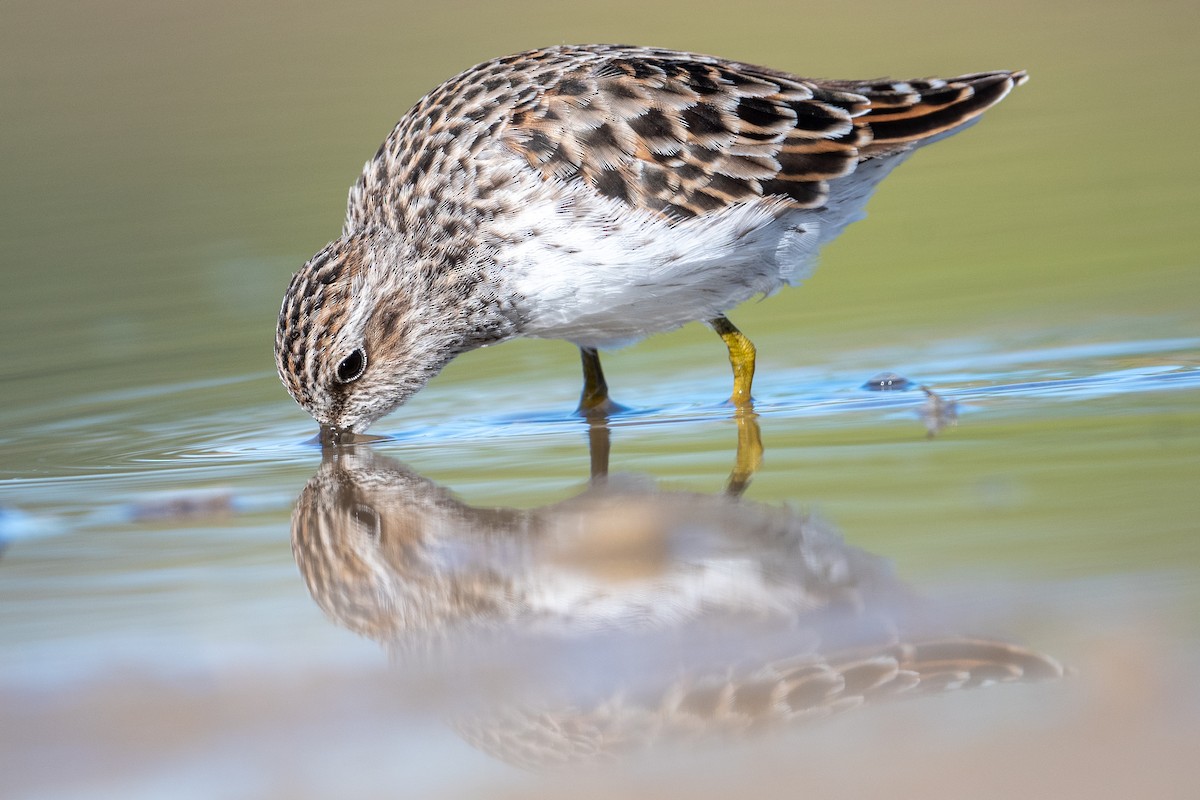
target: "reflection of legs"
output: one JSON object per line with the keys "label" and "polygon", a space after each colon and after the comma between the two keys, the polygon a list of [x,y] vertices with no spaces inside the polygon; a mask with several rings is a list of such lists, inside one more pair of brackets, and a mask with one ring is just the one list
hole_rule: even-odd
{"label": "reflection of legs", "polygon": [[590,477],[593,482],[601,481],[607,476],[610,456],[610,432],[607,417],[623,408],[610,400],[597,350],[581,347],[580,351],[584,377],[584,384],[577,413],[587,418],[588,422],[590,465]]}
{"label": "reflection of legs", "polygon": [[609,399],[607,385],[601,366],[598,353],[595,349],[580,347],[584,379],[584,384],[577,413],[587,417],[604,416],[620,408]]}
{"label": "reflection of legs", "polygon": [[725,317],[721,316],[707,322],[710,326],[720,336],[727,346],[734,379],[733,391],[730,399],[733,404],[740,408],[752,407],[751,387],[754,375],[756,350],[752,342]]}
{"label": "reflection of legs", "polygon": [[763,448],[761,433],[756,414],[748,408],[740,408],[734,413],[738,428],[738,439],[735,464],[726,486],[726,494],[736,497],[742,494],[763,462]]}
{"label": "reflection of legs", "polygon": [[607,419],[601,415],[588,419],[588,438],[590,461],[590,478],[593,484],[601,482],[607,477],[609,467],[611,434]]}

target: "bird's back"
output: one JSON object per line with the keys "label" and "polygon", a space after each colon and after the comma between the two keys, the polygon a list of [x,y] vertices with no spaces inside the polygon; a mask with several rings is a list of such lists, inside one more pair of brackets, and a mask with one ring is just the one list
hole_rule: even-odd
{"label": "bird's back", "polygon": [[851,174],[866,160],[908,150],[963,127],[1025,80],[1024,72],[1000,71],[906,81],[805,79],[772,69],[697,54],[638,47],[589,45],[546,48],[485,62],[449,80],[426,95],[399,123],[366,167],[352,194],[346,227],[353,229],[380,223],[410,227],[435,215],[436,202],[473,205],[476,198],[462,192],[481,186],[489,197],[504,190],[480,164],[497,144],[518,155],[541,179],[584,184],[601,196],[675,219],[685,219],[767,196],[778,196],[797,208],[819,209],[828,199],[830,183]]}

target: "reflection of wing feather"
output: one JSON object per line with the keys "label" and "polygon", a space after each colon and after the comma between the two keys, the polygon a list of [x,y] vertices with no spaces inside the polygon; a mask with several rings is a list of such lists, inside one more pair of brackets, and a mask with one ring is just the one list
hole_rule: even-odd
{"label": "reflection of wing feather", "polygon": [[658,695],[649,692],[639,704],[630,696],[618,695],[590,709],[526,709],[506,706],[492,715],[458,720],[455,727],[471,744],[511,764],[537,770],[570,767],[645,749],[658,742],[752,733],[776,725],[819,720],[853,708],[896,698],[1004,683],[1048,680],[1063,677],[1063,666],[1046,655],[1006,642],[973,638],[949,637],[890,644],[848,653],[810,654],[745,674],[685,676]]}
{"label": "reflection of wing feather", "polygon": [[586,182],[600,193],[642,209],[687,218],[766,195],[784,196],[797,208],[819,208],[827,199],[829,181],[851,173],[862,159],[907,148],[967,122],[1003,97],[1025,75],[1006,72],[981,73],[948,80],[880,81],[808,81],[764,68],[669,51],[587,47],[561,70],[538,76],[544,85],[514,109],[504,134],[507,144],[548,179]]}

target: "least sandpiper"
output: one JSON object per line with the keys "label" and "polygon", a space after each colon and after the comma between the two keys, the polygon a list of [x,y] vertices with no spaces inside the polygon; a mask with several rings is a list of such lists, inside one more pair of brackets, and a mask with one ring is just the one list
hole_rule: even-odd
{"label": "least sandpiper", "polygon": [[612,408],[597,353],[699,320],[715,329],[727,346],[734,376],[732,403],[749,407],[756,349],[725,315],[744,301],[798,283],[811,272],[819,249],[860,216],[876,185],[916,148],[963,129],[1025,79],[1024,71],[992,71],[945,79],[815,80],[709,56],[640,47],[588,45],[545,48],[485,62],[436,87],[403,116],[352,188],[342,236],[315,255],[292,279],[282,306],[276,337],[276,364],[288,392],[326,428],[357,433],[407,400],[458,354],[520,336],[568,340],[581,350],[585,381],[579,411],[602,415]]}

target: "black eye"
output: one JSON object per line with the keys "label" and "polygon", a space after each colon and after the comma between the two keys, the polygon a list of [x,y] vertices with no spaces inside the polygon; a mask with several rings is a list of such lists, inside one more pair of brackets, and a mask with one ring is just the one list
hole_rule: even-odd
{"label": "black eye", "polygon": [[355,349],[338,364],[336,371],[336,379],[338,383],[349,383],[359,378],[365,370],[366,364],[366,358],[362,349]]}

